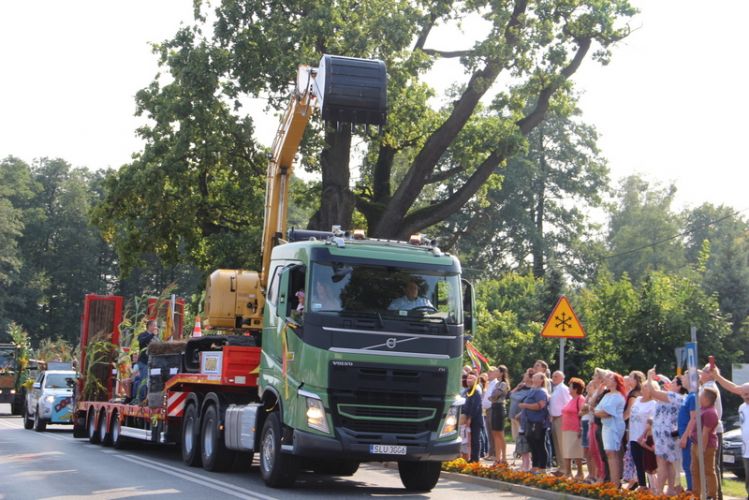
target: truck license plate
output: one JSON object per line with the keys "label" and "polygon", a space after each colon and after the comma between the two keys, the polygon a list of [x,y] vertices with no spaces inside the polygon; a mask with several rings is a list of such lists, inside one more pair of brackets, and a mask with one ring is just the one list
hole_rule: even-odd
{"label": "truck license plate", "polygon": [[370,453],[373,454],[401,455],[405,455],[407,451],[406,450],[406,446],[388,445],[381,445],[372,444],[370,447]]}
{"label": "truck license plate", "polygon": [[723,454],[723,462],[728,463],[735,463],[735,457],[732,455]]}

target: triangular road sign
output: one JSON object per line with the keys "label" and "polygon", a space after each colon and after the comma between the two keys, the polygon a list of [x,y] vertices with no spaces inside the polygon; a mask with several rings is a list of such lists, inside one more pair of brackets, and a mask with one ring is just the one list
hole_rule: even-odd
{"label": "triangular road sign", "polygon": [[568,300],[565,296],[561,296],[548,318],[541,333],[541,337],[554,338],[584,338],[586,335],[583,327],[577,317]]}

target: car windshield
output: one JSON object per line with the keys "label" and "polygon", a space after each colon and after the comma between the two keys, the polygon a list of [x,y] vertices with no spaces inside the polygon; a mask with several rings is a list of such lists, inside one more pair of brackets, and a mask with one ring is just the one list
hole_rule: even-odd
{"label": "car windshield", "polygon": [[459,275],[433,272],[402,267],[329,262],[312,264],[312,273],[310,281],[311,290],[307,295],[307,311],[329,313],[355,312],[364,313],[375,313],[383,316],[436,319],[451,324],[462,324],[462,293]]}
{"label": "car windshield", "polygon": [[75,383],[76,376],[72,374],[67,374],[58,373],[54,374],[47,374],[45,384],[45,388],[58,389],[72,389]]}

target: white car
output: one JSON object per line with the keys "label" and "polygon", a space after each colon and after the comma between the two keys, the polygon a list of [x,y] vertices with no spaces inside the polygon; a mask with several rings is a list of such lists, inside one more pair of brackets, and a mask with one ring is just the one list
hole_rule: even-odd
{"label": "white car", "polygon": [[27,393],[23,416],[25,428],[41,432],[46,429],[47,424],[72,424],[73,392],[77,377],[76,372],[71,370],[47,370],[41,372],[33,384],[32,389]]}

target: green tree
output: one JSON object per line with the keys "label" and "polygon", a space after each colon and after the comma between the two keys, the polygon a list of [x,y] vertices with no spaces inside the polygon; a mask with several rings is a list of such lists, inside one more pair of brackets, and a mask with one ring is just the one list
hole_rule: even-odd
{"label": "green tree", "polygon": [[[389,75],[389,124],[380,138],[343,128],[312,127],[304,148],[305,167],[320,170],[322,177],[320,206],[309,225],[325,229],[334,224],[350,225],[355,207],[366,218],[370,234],[381,237],[405,237],[437,223],[461,209],[508,160],[523,149],[528,135],[541,123],[552,99],[570,91],[570,79],[588,55],[603,63],[608,60],[610,46],[630,33],[626,23],[635,11],[626,0],[563,2],[456,3],[451,1],[421,2],[378,0],[364,3],[345,0],[326,3],[301,1],[272,6],[255,0],[225,0],[215,8],[212,40],[188,51],[208,54],[212,64],[197,71],[170,71],[186,89],[209,78],[210,100],[190,99],[195,108],[211,109],[212,124],[216,122],[216,94],[220,89],[229,99],[248,95],[266,98],[274,110],[285,105],[290,83],[299,63],[316,65],[323,53],[380,58],[387,64]],[[466,50],[446,51],[433,48],[438,42],[435,32],[438,26],[455,27],[471,18],[482,18],[488,35],[468,43]],[[453,60],[458,76],[445,99],[450,102],[433,109],[429,102],[437,93],[426,81],[427,74],[439,60]],[[153,137],[153,145],[144,152],[150,165],[167,168],[178,150],[168,137]],[[363,142],[366,153],[361,165],[352,164],[350,151],[355,138]],[[174,39],[163,46],[185,47],[184,38],[195,30],[181,30]],[[351,189],[351,170],[358,166],[362,175],[356,190]],[[198,25],[204,30],[208,15],[198,8]],[[208,160],[194,156],[198,168],[207,168]],[[231,150],[235,142],[217,144],[219,151]],[[443,180],[451,178],[456,186],[449,193]],[[143,221],[154,213],[136,219]],[[227,116],[226,121],[239,121]]]}
{"label": "green tree", "polygon": [[117,251],[121,268],[125,273],[144,262],[144,256],[153,254],[168,265],[187,263],[205,271],[217,267],[252,267],[258,264],[259,235],[262,226],[265,155],[252,141],[253,128],[250,118],[241,119],[234,115],[229,104],[230,92],[220,77],[229,70],[230,51],[208,44],[195,29],[182,28],[173,39],[155,47],[161,65],[174,80],[163,85],[158,78],[148,87],[137,93],[137,114],[150,120],[137,132],[145,141],[145,149],[134,157],[134,161],[109,174],[105,182],[106,195],[94,212],[94,220]]}
{"label": "green tree", "polygon": [[705,245],[708,245],[707,259],[704,263],[704,273],[703,286],[707,292],[717,294],[722,311],[729,316],[734,333],[739,334],[749,312],[749,223],[731,207],[711,205],[706,203],[686,213],[688,235],[686,247],[687,258],[695,265],[700,264],[700,257],[705,255]]}
{"label": "green tree", "polygon": [[528,151],[509,160],[500,182],[488,184],[485,197],[477,196],[443,225],[443,248],[457,251],[470,267],[498,271],[511,267],[523,271],[528,265],[536,277],[543,277],[550,261],[578,280],[592,273],[590,265],[594,263],[591,253],[598,247],[585,237],[593,227],[586,216],[590,208],[602,206],[602,196],[608,189],[608,170],[597,146],[598,135],[594,128],[580,121],[580,110],[571,102],[555,102],[545,120],[528,135]]}
{"label": "green tree", "polygon": [[659,186],[652,187],[647,181],[637,176],[630,176],[622,181],[618,199],[610,214],[608,239],[610,255],[607,259],[607,267],[618,277],[626,273],[636,284],[651,271],[661,271],[667,273],[675,273],[681,270],[686,263],[684,253],[683,235],[684,227],[682,218],[671,209],[676,190],[674,185],[663,188]]}
{"label": "green tree", "polygon": [[14,168],[27,173],[33,184],[23,209],[23,233],[17,242],[23,261],[17,278],[8,289],[14,301],[6,307],[8,317],[23,325],[35,343],[43,338],[58,337],[73,341],[78,339],[83,296],[87,293],[107,292],[109,277],[115,273],[108,256],[111,252],[100,236],[98,230],[89,224],[89,212],[96,199],[95,185],[100,176],[82,168],[73,168],[64,160],[43,158],[29,165],[16,160]]}

